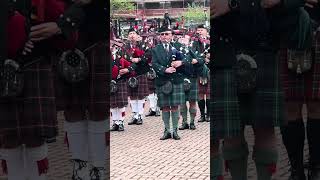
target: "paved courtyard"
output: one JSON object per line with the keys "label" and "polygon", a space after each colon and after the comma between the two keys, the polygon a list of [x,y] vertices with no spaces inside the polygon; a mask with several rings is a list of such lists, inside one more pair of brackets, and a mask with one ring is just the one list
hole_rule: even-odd
{"label": "paved courtyard", "polygon": [[[209,123],[196,123],[197,129],[193,131],[189,130],[181,131],[179,133],[181,137],[180,141],[171,140],[159,141],[163,131],[163,124],[160,117],[145,118],[143,125],[135,125],[131,126],[125,125],[125,132],[111,132],[110,150],[111,156],[110,162],[111,180],[144,179],[157,179],[161,180],[172,179],[179,179],[183,180],[192,179],[210,179],[209,138]],[[62,123],[63,121],[62,114],[59,114],[60,135],[56,143],[50,144],[49,149],[50,170],[48,176],[50,180],[70,180],[71,172],[71,164],[68,160],[70,156],[64,143],[64,134],[62,131]],[[277,130],[279,140],[280,156],[277,173],[273,178],[277,180],[286,180],[288,176],[288,171],[287,156],[282,145],[280,145],[280,139],[279,130]],[[253,162],[250,159],[249,174],[250,180],[256,180],[256,176],[254,175],[255,169]],[[251,146],[253,141],[251,128],[247,128],[246,135]],[[227,173],[224,179],[231,180]]]}

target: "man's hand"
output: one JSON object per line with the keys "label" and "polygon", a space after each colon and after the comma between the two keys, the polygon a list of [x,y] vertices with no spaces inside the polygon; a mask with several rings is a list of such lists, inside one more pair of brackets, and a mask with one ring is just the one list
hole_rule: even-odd
{"label": "man's hand", "polygon": [[305,6],[312,8],[315,8],[313,7],[319,3],[319,0],[305,0],[306,4],[305,2]]}
{"label": "man's hand", "polygon": [[22,52],[23,55],[27,55],[27,54],[32,52],[32,50],[34,47],[33,42],[29,40],[30,41],[26,42],[25,46]]}
{"label": "man's hand", "polygon": [[119,71],[120,76],[121,75],[123,75],[129,73],[129,70],[126,68],[122,69]]}
{"label": "man's hand", "polygon": [[31,27],[31,31],[30,35],[31,41],[37,42],[42,40],[47,39],[57,34],[61,33],[61,29],[58,27],[57,23],[53,22],[47,22],[49,23],[44,23],[37,25]]}
{"label": "man's hand", "polygon": [[198,62],[198,60],[196,59],[192,59],[192,63],[191,61],[192,64],[197,64]]}
{"label": "man's hand", "polygon": [[210,61],[210,59],[206,58],[205,59],[205,64],[208,64]]}
{"label": "man's hand", "polygon": [[177,68],[181,66],[182,65],[182,61],[173,61],[171,64],[172,67]]}
{"label": "man's hand", "polygon": [[134,63],[137,63],[141,60],[138,58],[133,58],[130,60]]}
{"label": "man's hand", "polygon": [[165,72],[169,74],[171,74],[177,71],[176,70],[174,67],[170,67],[166,69]]}
{"label": "man's hand", "polygon": [[210,7],[210,17],[212,18],[216,18],[221,16],[229,12],[230,10],[228,3],[228,0],[213,0]]}
{"label": "man's hand", "polygon": [[262,0],[261,3],[261,7],[266,8],[271,8],[279,4],[280,4],[281,0]]}

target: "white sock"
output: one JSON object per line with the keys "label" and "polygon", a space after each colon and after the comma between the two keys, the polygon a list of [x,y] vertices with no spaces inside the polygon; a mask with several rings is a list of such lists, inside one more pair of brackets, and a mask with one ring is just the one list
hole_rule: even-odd
{"label": "white sock", "polygon": [[0,150],[1,156],[2,159],[6,161],[7,168],[8,172],[7,178],[10,180],[25,180],[26,178],[24,166],[24,161],[22,147],[17,147],[19,148],[9,149],[2,149]]}
{"label": "white sock", "polygon": [[67,133],[67,137],[69,145],[69,151],[71,152],[72,158],[73,159],[78,159],[84,161],[88,161],[88,133],[87,129],[88,127],[88,123],[87,121],[73,122],[69,122],[65,121],[64,124],[65,122],[64,126]]}
{"label": "white sock", "polygon": [[132,111],[134,118],[138,118],[138,111],[139,113],[138,106],[138,100],[131,100],[130,102]]}
{"label": "white sock", "polygon": [[139,109],[138,113],[139,111],[139,115],[143,115],[144,113],[144,105],[145,101],[143,100],[138,100],[138,111]]}
{"label": "white sock", "polygon": [[89,121],[88,126],[89,146],[90,161],[94,167],[105,167],[106,155],[106,143],[105,135],[106,129],[107,121]]}
{"label": "white sock", "polygon": [[[38,147],[30,148],[26,148],[26,166],[28,174],[29,175],[27,175],[30,180],[45,180],[46,178],[46,172],[42,172],[40,176],[39,174],[40,174],[38,165],[38,161],[45,161],[48,155],[48,149],[47,144],[45,144],[43,145]],[[48,167],[46,167],[42,166],[43,171],[47,170]]]}
{"label": "white sock", "polygon": [[156,111],[156,99],[155,94],[151,94],[148,96],[150,107],[150,108],[152,111]]}
{"label": "white sock", "polygon": [[121,108],[118,109],[119,114],[118,112],[119,117],[120,118],[118,119],[123,121],[125,118],[125,107]]}

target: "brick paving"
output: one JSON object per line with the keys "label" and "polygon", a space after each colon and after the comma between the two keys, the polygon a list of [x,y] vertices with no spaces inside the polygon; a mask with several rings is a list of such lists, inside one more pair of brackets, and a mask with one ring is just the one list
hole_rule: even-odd
{"label": "brick paving", "polygon": [[[189,130],[181,131],[179,133],[181,137],[180,141],[171,140],[159,141],[163,131],[163,124],[160,117],[152,117],[144,119],[144,124],[140,126],[135,125],[131,126],[125,125],[125,132],[112,132],[111,135],[110,149],[111,157],[110,161],[111,179],[117,180],[136,179],[142,180],[145,179],[170,179],[174,180],[198,179],[210,179],[209,138],[209,123],[196,123],[197,129],[193,131]],[[49,152],[50,168],[48,176],[48,180],[70,180],[71,172],[71,164],[69,161],[70,156],[64,143],[64,135],[62,125],[63,120],[61,112],[59,115],[59,121],[60,133],[57,142],[49,145]],[[277,136],[279,139],[280,159],[278,165],[278,170],[274,177],[275,180],[286,180],[288,177],[288,171],[287,156],[281,141],[279,130],[277,128]],[[249,162],[248,175],[250,180],[256,180],[255,171],[255,167],[250,157]],[[251,128],[247,128],[246,133],[246,137],[252,150],[253,137]],[[230,176],[226,173],[225,180],[231,180]],[[307,157],[307,147],[305,147],[305,157]],[[1,180],[6,178],[0,178]]]}

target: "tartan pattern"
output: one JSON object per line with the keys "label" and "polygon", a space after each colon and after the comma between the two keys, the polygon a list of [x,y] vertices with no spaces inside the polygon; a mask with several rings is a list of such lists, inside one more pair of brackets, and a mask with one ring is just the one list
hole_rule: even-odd
{"label": "tartan pattern", "polygon": [[160,87],[156,86],[156,92],[158,96],[158,105],[160,108],[174,106],[178,106],[184,103],[185,103],[185,95],[183,87],[183,83],[179,84],[173,84],[173,89],[171,94],[170,95],[166,95],[161,92]]}
{"label": "tartan pattern", "polygon": [[52,63],[55,57],[53,56],[43,57],[43,61],[36,63],[24,70],[25,85],[21,95],[12,99],[0,99],[0,117],[2,117],[0,121],[0,148],[11,148],[26,144],[26,146],[38,146],[42,144],[47,140],[53,140],[57,135],[57,121],[56,106],[55,102]]}
{"label": "tartan pattern", "polygon": [[209,97],[212,95],[210,95],[211,93],[211,84],[210,80],[211,81],[209,77],[208,82],[206,85],[201,85],[200,82],[200,78],[198,78],[198,89],[199,89],[198,91],[199,95],[202,94],[206,94],[208,98]]}
{"label": "tartan pattern", "polygon": [[311,70],[300,75],[297,74],[288,70],[287,63],[287,53],[286,49],[282,49],[279,54],[282,70],[281,77],[283,82],[283,86],[285,93],[285,97],[287,101],[293,100],[302,102],[306,100],[320,100],[320,34],[318,33],[315,37],[313,43],[313,47],[315,51],[314,57]]}
{"label": "tartan pattern", "polygon": [[155,80],[149,80],[148,78],[148,84],[149,94],[150,94],[154,93],[156,88],[155,87]]}
{"label": "tartan pattern", "polygon": [[255,57],[258,67],[257,84],[257,88],[255,92],[251,94],[245,94],[238,95],[237,90],[234,72],[234,69],[215,70],[212,84],[214,101],[213,99],[213,118],[215,119],[214,124],[214,138],[222,138],[239,136],[244,125],[252,125],[260,128],[279,126],[283,120],[283,112],[284,96],[280,84],[281,82],[279,68],[279,64],[274,54],[268,53],[258,53]]}
{"label": "tartan pattern", "polygon": [[89,112],[90,120],[99,121],[105,120],[109,117],[106,109],[109,109],[110,103],[110,90],[108,84],[111,79],[111,72],[110,70],[111,62],[107,61],[107,48],[105,43],[100,43],[85,54],[88,58],[90,71],[88,79],[77,84],[69,84],[64,81],[59,77],[57,77],[55,83],[57,102],[59,110],[63,110],[71,108],[73,106],[78,106],[80,105],[83,109],[87,109]]}
{"label": "tartan pattern", "polygon": [[117,82],[118,90],[115,94],[111,94],[110,101],[110,108],[121,108],[127,106],[128,102],[128,86],[126,81],[124,80],[122,80]]}
{"label": "tartan pattern", "polygon": [[197,80],[199,79],[195,78],[189,78],[189,79],[191,82],[191,87],[189,91],[187,92],[185,92],[185,101],[197,102],[199,98],[198,95],[198,82]]}
{"label": "tartan pattern", "polygon": [[149,89],[148,80],[145,74],[137,77],[138,81],[138,87],[133,89],[133,88],[128,87],[128,95],[129,95],[131,100],[138,99],[143,99],[147,96],[149,95]]}

